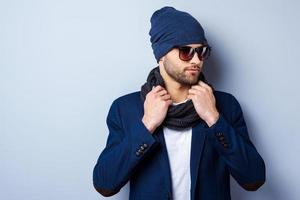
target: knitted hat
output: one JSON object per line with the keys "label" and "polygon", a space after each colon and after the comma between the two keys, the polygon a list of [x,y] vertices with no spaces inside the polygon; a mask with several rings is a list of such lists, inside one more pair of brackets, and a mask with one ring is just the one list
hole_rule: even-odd
{"label": "knitted hat", "polygon": [[180,45],[197,44],[201,44],[206,42],[204,31],[200,23],[193,17],[189,14],[185,12],[177,10],[172,7],[166,6],[154,12],[151,18],[151,28],[149,32],[151,44],[155,57],[157,61],[167,53],[175,46]]}

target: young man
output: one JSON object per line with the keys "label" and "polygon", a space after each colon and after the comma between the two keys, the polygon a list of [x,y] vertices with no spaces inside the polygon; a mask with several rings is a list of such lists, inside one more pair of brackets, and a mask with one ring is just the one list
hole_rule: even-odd
{"label": "young man", "polygon": [[198,21],[189,14],[170,7],[165,7],[154,12],[151,18],[151,27],[150,34],[153,51],[159,66],[151,70],[145,83],[139,91],[122,96],[113,101],[106,120],[109,131],[109,134],[105,148],[100,155],[93,171],[93,183],[96,190],[104,196],[111,196],[115,194],[130,180],[130,199],[151,200],[173,199],[178,200],[230,200],[230,173],[244,189],[252,191],[258,189],[265,181],[265,163],[250,140],[240,105],[235,97],[231,94],[215,90],[206,81],[202,71],[204,60],[210,55],[210,47],[205,37],[204,30]]}

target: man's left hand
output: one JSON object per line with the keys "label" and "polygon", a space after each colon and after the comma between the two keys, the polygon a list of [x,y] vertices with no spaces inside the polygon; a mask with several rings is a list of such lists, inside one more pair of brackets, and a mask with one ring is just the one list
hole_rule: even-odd
{"label": "man's left hand", "polygon": [[210,127],[217,121],[219,117],[219,113],[216,107],[216,102],[215,97],[214,97],[212,88],[208,85],[202,81],[200,80],[197,85],[194,85],[189,89],[187,98],[192,100],[192,101],[194,105],[195,109],[200,117],[201,118],[206,122],[209,127]]}

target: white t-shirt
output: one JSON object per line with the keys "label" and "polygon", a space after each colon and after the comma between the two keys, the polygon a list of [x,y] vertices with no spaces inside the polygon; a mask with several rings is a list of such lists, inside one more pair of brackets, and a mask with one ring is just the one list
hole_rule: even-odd
{"label": "white t-shirt", "polygon": [[[188,128],[181,131],[177,131],[163,126],[163,130],[169,159],[170,163],[170,166],[172,181],[173,200],[190,200],[190,190],[191,186],[190,169],[190,154],[191,148],[192,128]],[[175,105],[186,102],[187,100],[179,103],[172,103]]]}

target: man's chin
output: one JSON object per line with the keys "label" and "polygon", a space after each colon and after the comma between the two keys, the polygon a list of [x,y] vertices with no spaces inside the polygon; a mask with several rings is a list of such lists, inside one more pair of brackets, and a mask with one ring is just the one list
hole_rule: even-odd
{"label": "man's chin", "polygon": [[194,79],[191,79],[186,82],[190,85],[194,85],[198,84],[198,77],[195,78],[194,76]]}
{"label": "man's chin", "polygon": [[198,79],[196,80],[190,80],[180,81],[179,83],[185,86],[190,87],[190,86],[198,84]]}

